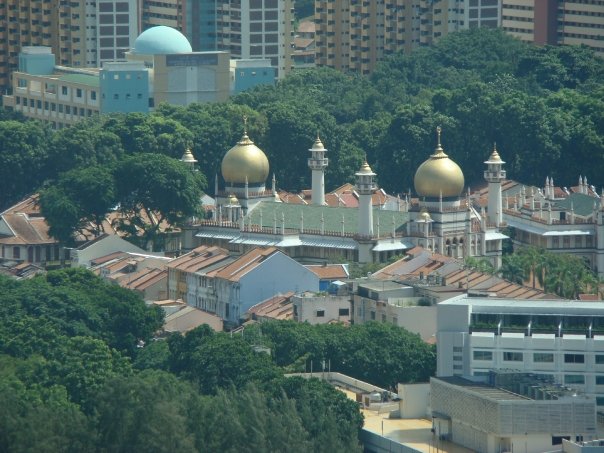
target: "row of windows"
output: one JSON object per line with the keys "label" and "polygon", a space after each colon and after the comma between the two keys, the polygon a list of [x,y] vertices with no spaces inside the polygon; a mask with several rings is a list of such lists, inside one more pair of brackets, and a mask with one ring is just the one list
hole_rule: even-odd
{"label": "row of windows", "polygon": [[77,115],[84,117],[91,117],[94,111],[91,109],[79,108],[59,103],[58,104],[53,102],[30,99],[23,97],[16,96],[15,101],[16,105],[22,105],[25,107],[36,108],[42,110],[61,113]]}
{"label": "row of windows", "polygon": [[[533,354],[533,362],[538,363],[554,363],[554,353],[549,353],[537,352]],[[585,354],[567,353],[564,356],[564,363],[573,364],[585,364]],[[508,351],[503,351],[503,360],[506,361],[522,362],[524,359],[524,352]],[[493,361],[493,351],[477,350],[473,350],[473,360],[480,360]],[[604,354],[596,354],[594,358],[595,364],[604,365]],[[454,352],[462,352],[455,349],[463,349],[453,347]]]}

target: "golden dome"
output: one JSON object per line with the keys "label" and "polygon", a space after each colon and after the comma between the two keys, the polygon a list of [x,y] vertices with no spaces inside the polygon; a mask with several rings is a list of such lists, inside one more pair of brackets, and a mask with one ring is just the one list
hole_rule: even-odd
{"label": "golden dome", "polygon": [[424,208],[423,207],[419,215],[419,219],[425,222],[429,222],[432,221],[431,217],[428,211]]}
{"label": "golden dome", "polygon": [[494,144],[494,146],[492,154],[490,155],[489,160],[484,163],[501,163],[501,164],[505,163],[501,158],[496,148],[496,144]]}
{"label": "golden dome", "polygon": [[196,163],[198,162],[194,157],[190,148],[187,148],[181,158],[181,161],[185,163]]}
{"label": "golden dome", "polygon": [[318,151],[325,150],[324,146],[318,134],[317,133],[317,137],[315,140],[311,149],[313,151]]}
{"label": "golden dome", "polygon": [[415,190],[420,197],[440,198],[441,194],[443,198],[450,197],[458,197],[462,192],[464,188],[465,182],[463,173],[459,166],[445,154],[440,142],[440,134],[441,130],[439,126],[437,129],[438,137],[438,144],[436,149],[429,159],[422,163],[417,170],[415,174],[414,181]]}
{"label": "golden dome", "polygon": [[357,173],[357,175],[360,174],[367,174],[374,175],[374,174],[366,159],[365,159],[361,167]]}
{"label": "golden dome", "polygon": [[234,194],[231,193],[228,199],[228,205],[231,206],[235,206],[239,204],[239,202],[237,198]]}
{"label": "golden dome", "polygon": [[267,158],[263,151],[258,148],[249,138],[245,131],[244,134],[238,143],[226,153],[222,161],[221,169],[224,180],[228,183],[243,184],[247,181],[250,184],[254,184],[265,183],[269,173],[269,163]]}

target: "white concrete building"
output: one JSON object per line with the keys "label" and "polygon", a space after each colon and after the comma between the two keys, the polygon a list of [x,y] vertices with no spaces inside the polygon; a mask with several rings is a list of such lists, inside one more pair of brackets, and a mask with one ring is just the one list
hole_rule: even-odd
{"label": "white concrete building", "polygon": [[477,452],[488,453],[514,452],[537,453],[559,451],[564,437],[575,439],[592,440],[596,438],[596,418],[593,398],[577,395],[565,390],[556,391],[538,384],[528,376],[515,374],[514,378],[526,384],[525,390],[542,390],[544,394],[531,396],[522,389],[493,382],[488,385],[474,382],[460,377],[431,378],[430,387],[430,403],[432,411],[433,428],[436,438],[449,440]]}
{"label": "white concrete building", "polygon": [[559,386],[570,386],[588,395],[595,396],[598,407],[604,413],[604,302],[528,300],[518,300],[472,297],[463,295],[437,304],[437,342],[439,346],[437,361],[437,376],[468,376],[485,377],[493,369],[510,369],[533,373],[546,378],[552,377]]}
{"label": "white concrete building", "polygon": [[349,296],[323,295],[307,292],[292,297],[294,312],[294,319],[299,322],[307,322],[310,324],[326,324],[332,322],[350,322],[350,308],[351,304]]}

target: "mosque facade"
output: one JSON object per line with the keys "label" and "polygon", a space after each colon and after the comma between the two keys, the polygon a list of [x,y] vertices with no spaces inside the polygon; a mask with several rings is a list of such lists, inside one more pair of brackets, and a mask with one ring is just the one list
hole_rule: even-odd
{"label": "mosque facade", "polygon": [[[372,196],[378,189],[375,182],[376,175],[365,160],[355,175],[355,190],[358,197],[358,208],[326,206],[324,173],[329,163],[328,152],[318,136],[309,150],[308,166],[312,174],[312,202],[306,205],[283,203],[277,193],[274,175],[269,189],[265,186],[271,169],[267,157],[253,142],[245,129],[242,138],[223,157],[220,176],[215,178],[215,210],[213,219],[199,222],[182,232],[182,250],[188,250],[201,245],[216,245],[236,253],[244,253],[257,246],[274,246],[301,262],[322,263],[338,260],[354,261],[363,263],[384,262],[418,245],[432,251],[456,258],[485,257],[496,267],[501,266],[502,240],[508,238],[499,231],[502,222],[498,216],[488,216],[484,210],[478,210],[473,206],[469,196],[463,194],[465,181],[462,170],[445,152],[440,141],[441,129],[437,130],[437,148],[417,170],[414,181],[417,197],[407,198],[395,204],[396,209],[377,209],[372,203]],[[485,176],[494,189],[494,194],[505,177],[503,163],[495,149],[486,164]],[[494,209],[501,216],[502,208]]]}

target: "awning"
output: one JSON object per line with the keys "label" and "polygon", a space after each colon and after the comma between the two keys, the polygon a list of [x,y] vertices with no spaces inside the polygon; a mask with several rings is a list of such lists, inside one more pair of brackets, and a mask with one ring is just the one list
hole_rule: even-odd
{"label": "awning", "polygon": [[414,244],[407,242],[399,240],[387,240],[382,242],[378,241],[378,243],[373,247],[372,251],[378,252],[385,251],[400,250],[404,250],[409,249],[414,247]]}
{"label": "awning", "polygon": [[498,232],[486,232],[485,235],[485,240],[488,241],[499,240],[508,239],[508,236]]}
{"label": "awning", "polygon": [[592,233],[588,231],[576,230],[569,230],[557,231],[553,230],[555,231],[548,231],[544,233],[543,232],[543,236],[583,236],[592,235]]}
{"label": "awning", "polygon": [[305,246],[316,247],[331,248],[351,250],[355,250],[359,247],[355,241],[347,241],[334,239],[332,240],[320,238],[301,238],[301,245]]}
{"label": "awning", "polygon": [[540,226],[516,221],[511,217],[507,217],[506,220],[509,226],[513,227],[520,230],[539,235],[546,236],[554,236],[577,235],[591,235],[594,234],[590,231],[581,230],[577,229],[573,230],[555,230],[556,224]]}
{"label": "awning", "polygon": [[226,231],[222,232],[210,231],[203,231],[203,230],[194,235],[197,237],[209,238],[218,239],[234,239],[240,235],[239,229],[231,232]]}
{"label": "awning", "polygon": [[277,243],[276,241],[265,238],[242,237],[239,237],[230,241],[230,243],[235,244],[245,244],[249,245],[268,246],[276,245]]}

